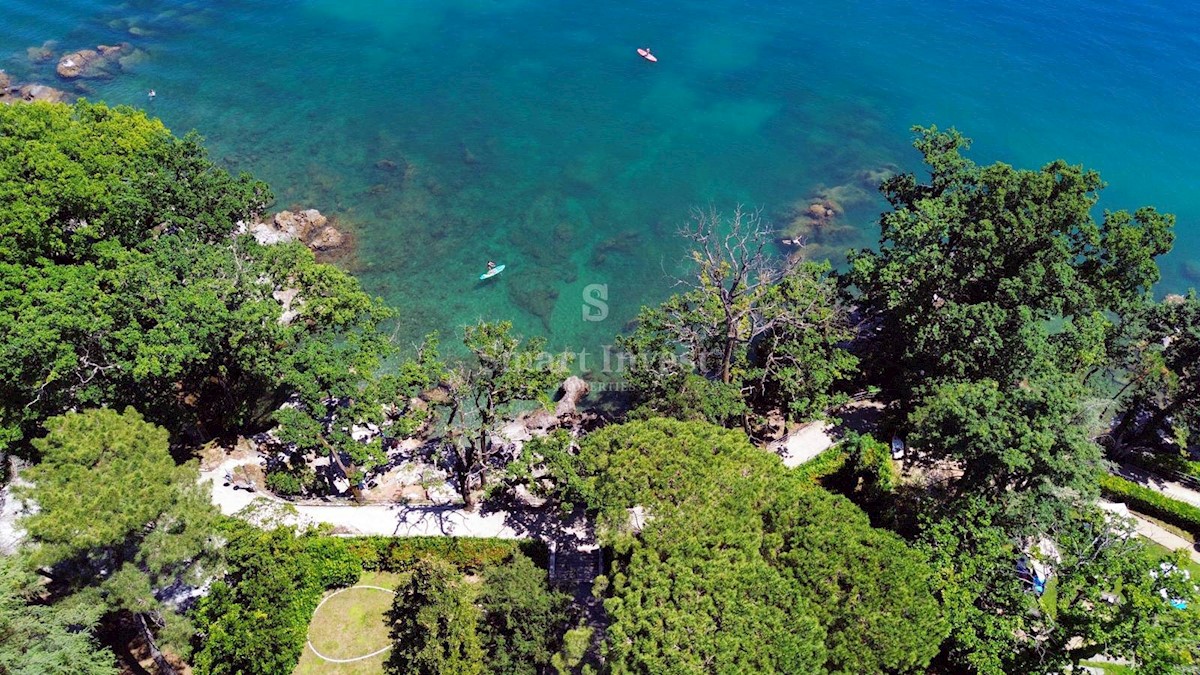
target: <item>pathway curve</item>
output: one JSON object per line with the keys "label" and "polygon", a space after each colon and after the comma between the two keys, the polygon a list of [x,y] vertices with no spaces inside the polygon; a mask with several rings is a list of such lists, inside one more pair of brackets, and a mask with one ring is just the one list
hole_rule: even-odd
{"label": "pathway curve", "polygon": [[[1126,513],[1134,522],[1136,531],[1139,535],[1171,550],[1185,550],[1194,562],[1200,563],[1200,551],[1197,551],[1195,545],[1191,542],[1132,512]],[[1114,503],[1104,500],[1098,500],[1102,506],[1114,507]]]}

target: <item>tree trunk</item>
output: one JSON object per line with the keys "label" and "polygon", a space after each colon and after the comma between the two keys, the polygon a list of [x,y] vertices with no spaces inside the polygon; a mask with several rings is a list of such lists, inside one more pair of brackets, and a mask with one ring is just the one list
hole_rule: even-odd
{"label": "tree trunk", "polygon": [[734,349],[737,339],[736,334],[727,334],[725,341],[724,350],[722,361],[721,376],[723,382],[727,384],[731,381],[731,363]]}
{"label": "tree trunk", "polygon": [[159,675],[178,675],[178,671],[169,663],[157,646],[152,633],[146,620],[146,614],[139,612],[136,615],[141,632],[157,668]]}
{"label": "tree trunk", "polygon": [[352,495],[356,502],[363,503],[365,498],[361,489],[353,480],[352,476],[357,473],[356,469],[353,465],[349,468],[343,463],[337,450],[325,440],[321,439],[328,450],[330,455],[331,461],[335,463],[350,483],[349,487]]}

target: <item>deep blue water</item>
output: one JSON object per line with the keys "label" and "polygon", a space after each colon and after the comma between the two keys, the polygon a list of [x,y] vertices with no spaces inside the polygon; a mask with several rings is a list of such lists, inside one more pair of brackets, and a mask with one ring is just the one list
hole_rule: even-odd
{"label": "deep blue water", "polygon": [[[1177,250],[1163,262],[1162,293],[1200,283],[1200,24],[1200,8],[1190,3],[936,0],[921,3],[709,0],[625,3],[444,0],[414,2],[350,0],[198,1],[0,0],[0,65],[19,81],[37,80],[106,101],[146,107],[176,131],[199,130],[220,162],[268,179],[278,195],[277,207],[315,206],[358,235],[358,254],[347,262],[367,288],[401,309],[398,337],[408,342],[433,329],[448,333],[477,318],[512,319],[523,333],[549,336],[554,346],[597,348],[629,321],[640,306],[666,296],[682,249],[674,233],[694,205],[755,206],[781,227],[821,192],[834,195],[846,212],[836,225],[810,234],[809,256],[839,258],[847,248],[873,243],[880,202],[861,174],[886,167],[918,168],[908,129],[913,124],[953,125],[975,139],[974,158],[1034,167],[1059,157],[1098,169],[1109,183],[1101,206],[1114,209],[1150,204],[1179,215]],[[27,50],[47,43],[54,55],[124,40],[142,51],[105,78],[65,83],[54,74],[54,60],[35,64]],[[581,296],[589,284],[607,284],[610,313],[604,322],[583,321]],[[487,259],[508,264],[506,273],[484,285],[476,281]],[[661,61],[648,65],[633,51],[650,45]]]}

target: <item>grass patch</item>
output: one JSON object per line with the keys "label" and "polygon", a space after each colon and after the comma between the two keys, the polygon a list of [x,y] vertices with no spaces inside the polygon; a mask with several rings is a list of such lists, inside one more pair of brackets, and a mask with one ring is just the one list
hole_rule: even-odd
{"label": "grass patch", "polygon": [[1058,581],[1057,575],[1051,575],[1046,583],[1044,592],[1039,599],[1040,607],[1052,620],[1057,621]]}
{"label": "grass patch", "polygon": [[[1159,557],[1172,555],[1173,551],[1157,543],[1144,538],[1143,541],[1152,560],[1157,560]],[[1200,579],[1200,564],[1185,555],[1184,562],[1184,568],[1189,570],[1193,579]]]}
{"label": "grass patch", "polygon": [[[393,600],[392,594],[372,589],[355,588],[327,594],[330,598],[316,611],[308,631],[309,640],[323,654],[332,658],[351,658],[374,652],[390,643],[385,615]],[[382,672],[383,664],[388,656],[388,652],[366,660],[344,664],[337,664],[320,659],[306,646],[294,675],[374,675]],[[365,572],[357,585],[367,585],[393,589],[407,579],[404,573]]]}

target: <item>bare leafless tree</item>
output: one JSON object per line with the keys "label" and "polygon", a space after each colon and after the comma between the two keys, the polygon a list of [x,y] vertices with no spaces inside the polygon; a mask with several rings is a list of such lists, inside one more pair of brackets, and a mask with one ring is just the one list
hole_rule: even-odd
{"label": "bare leafless tree", "polygon": [[775,233],[761,219],[761,209],[746,210],[740,204],[728,220],[712,206],[707,209],[693,209],[691,219],[678,233],[693,245],[689,257],[696,267],[691,277],[678,280],[678,284],[719,305],[721,322],[710,328],[715,334],[707,335],[694,324],[689,329],[692,334],[680,333],[684,342],[692,342],[693,350],[706,341],[720,348],[720,361],[716,371],[723,382],[730,383],[733,358],[738,344],[749,344],[757,337],[773,329],[784,316],[761,312],[759,300],[777,283],[796,268],[801,258],[772,256],[768,247]]}

